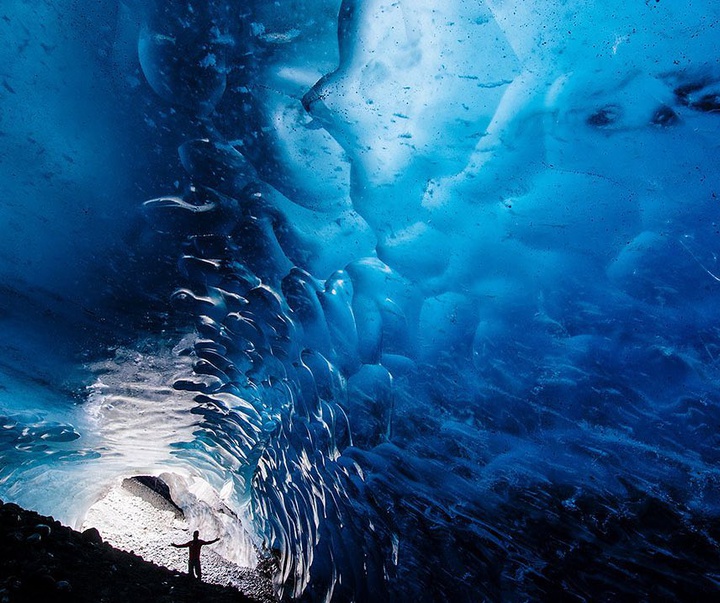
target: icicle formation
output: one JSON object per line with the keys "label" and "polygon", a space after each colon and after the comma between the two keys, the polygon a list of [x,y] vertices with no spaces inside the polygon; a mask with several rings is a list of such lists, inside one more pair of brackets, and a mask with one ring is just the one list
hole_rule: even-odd
{"label": "icicle formation", "polygon": [[[194,319],[198,337],[187,353],[195,358],[194,374],[177,379],[174,388],[197,392],[195,412],[202,417],[202,433],[195,445],[204,457],[233,471],[238,495],[248,498],[268,552],[279,557],[278,586],[294,597],[310,592],[320,599],[333,592],[361,600],[386,590],[385,580],[393,573],[393,537],[378,517],[373,521],[360,464],[341,454],[350,445],[367,449],[386,441],[391,428],[392,376],[381,364],[383,331],[403,321],[402,311],[390,296],[406,284],[386,266],[374,258],[356,261],[323,282],[308,273],[307,247],[281,209],[289,202],[261,179],[245,157],[207,124],[208,138],[189,140],[179,147],[181,161],[192,181],[183,195],[147,200],[143,208],[153,228],[181,239],[184,251],[178,266],[187,284],[172,295],[172,305]],[[161,97],[185,107],[191,120],[205,117],[221,99],[226,76],[223,44],[230,44],[223,20],[196,13],[188,6],[159,8],[146,19],[140,42],[141,64],[150,84]],[[355,317],[373,328],[358,333]]]}

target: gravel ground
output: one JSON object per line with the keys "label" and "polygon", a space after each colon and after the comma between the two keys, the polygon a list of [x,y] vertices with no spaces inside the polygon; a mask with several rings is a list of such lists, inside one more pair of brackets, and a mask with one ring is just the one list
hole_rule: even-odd
{"label": "gravel ground", "polygon": [[[181,510],[163,496],[134,478],[126,480],[115,486],[99,501],[88,510],[82,529],[96,528],[104,540],[116,548],[133,553],[152,563],[183,573],[187,572],[188,551],[170,546],[172,542],[180,544],[192,539],[192,533],[196,528],[188,524]],[[203,547],[201,557],[203,581],[208,583],[234,587],[246,595],[263,602],[270,603],[277,601],[269,577],[253,568],[241,567],[218,553],[232,543],[222,542],[223,533],[206,533],[201,530],[200,539],[211,540],[220,536],[221,542]]]}
{"label": "gravel ground", "polygon": [[246,596],[234,588],[196,581],[187,575],[151,563],[134,554],[116,549],[102,539],[97,530],[93,528],[81,533],[61,524],[53,518],[23,509],[17,505],[0,501],[0,603],[197,603],[201,601],[216,603],[263,603],[267,601]]}

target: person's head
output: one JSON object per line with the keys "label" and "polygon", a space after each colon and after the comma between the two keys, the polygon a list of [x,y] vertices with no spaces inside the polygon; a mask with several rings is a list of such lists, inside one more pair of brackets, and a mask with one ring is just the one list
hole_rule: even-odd
{"label": "person's head", "polygon": [[195,532],[194,530],[193,537],[194,539],[198,539],[199,537],[199,532],[197,529]]}

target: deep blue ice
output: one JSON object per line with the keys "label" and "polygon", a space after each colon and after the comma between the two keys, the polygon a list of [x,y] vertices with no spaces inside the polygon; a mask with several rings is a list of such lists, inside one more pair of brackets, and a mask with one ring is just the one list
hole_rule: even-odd
{"label": "deep blue ice", "polygon": [[137,474],[174,474],[193,496],[210,492],[236,513],[243,526],[237,549],[256,547],[279,558],[275,582],[279,595],[304,601],[707,601],[720,592],[720,340],[718,302],[720,291],[720,5],[710,0],[638,1],[414,0],[153,1],[4,0],[0,13],[0,495],[76,524],[112,482]]}

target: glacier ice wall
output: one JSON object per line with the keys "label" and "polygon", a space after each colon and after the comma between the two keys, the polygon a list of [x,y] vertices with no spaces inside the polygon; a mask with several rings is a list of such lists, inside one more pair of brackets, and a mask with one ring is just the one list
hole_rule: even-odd
{"label": "glacier ice wall", "polygon": [[276,558],[278,594],[307,601],[696,599],[717,591],[718,531],[717,373],[718,213],[719,9],[710,1],[587,2],[311,0],[276,2],[103,2],[89,12],[83,2],[30,3],[15,0],[3,15],[1,173],[6,184],[2,215],[4,388],[0,483],[3,495],[38,503],[38,483],[47,491],[81,483],[79,499],[90,496],[93,475],[177,470],[211,483],[245,522],[251,540]]}

